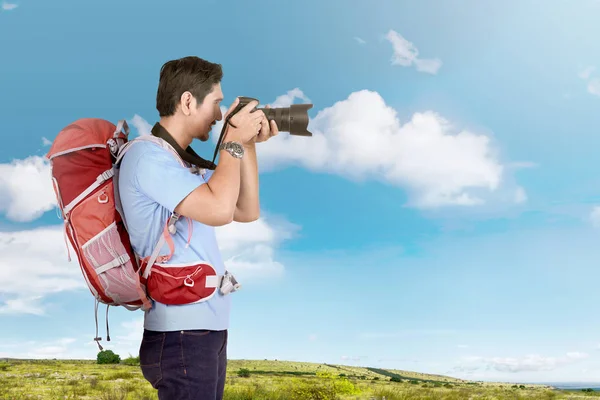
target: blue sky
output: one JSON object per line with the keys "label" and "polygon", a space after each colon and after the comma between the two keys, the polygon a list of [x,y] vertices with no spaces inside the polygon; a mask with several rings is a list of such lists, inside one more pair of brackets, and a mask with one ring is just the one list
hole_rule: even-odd
{"label": "blue sky", "polygon": [[[93,301],[75,262],[68,263],[44,155],[58,131],[76,118],[128,119],[134,135],[141,134],[158,119],[154,104],[159,68],[168,59],[194,54],[224,65],[224,108],[238,95],[255,97],[273,106],[310,102],[312,139],[281,135],[259,148],[262,219],[254,223],[220,228],[218,232],[229,267],[242,277],[244,289],[234,295],[229,358],[283,359],[404,369],[474,379],[512,381],[600,381],[600,324],[595,317],[600,300],[596,283],[599,278],[600,203],[597,150],[600,146],[600,95],[599,2],[463,1],[378,2],[376,7],[365,1],[248,2],[180,1],[170,5],[153,1],[37,2],[22,0],[5,3],[0,7],[0,116],[2,121],[0,160],[0,357],[95,358]],[[113,351],[138,354],[142,314],[113,308],[109,315]],[[212,156],[215,141],[193,146],[206,157]]]}

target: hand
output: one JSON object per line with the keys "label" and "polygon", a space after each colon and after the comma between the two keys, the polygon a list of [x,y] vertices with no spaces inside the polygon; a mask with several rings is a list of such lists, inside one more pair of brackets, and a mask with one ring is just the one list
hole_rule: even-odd
{"label": "hand", "polygon": [[[261,127],[261,122],[265,117],[264,113],[260,112],[251,112],[252,109],[258,105],[258,102],[253,100],[236,113],[229,121],[230,129],[231,129],[227,134],[228,140],[238,141],[244,144],[252,142],[258,133]],[[235,108],[239,103],[239,98],[237,98],[230,107],[226,114],[226,118]]]}
{"label": "hand", "polygon": [[[261,126],[258,135],[254,137],[253,142],[256,143],[264,142],[277,135],[279,132],[276,122],[273,120],[269,121],[264,113],[260,112],[265,117],[261,121]],[[269,108],[268,104],[265,108]]]}

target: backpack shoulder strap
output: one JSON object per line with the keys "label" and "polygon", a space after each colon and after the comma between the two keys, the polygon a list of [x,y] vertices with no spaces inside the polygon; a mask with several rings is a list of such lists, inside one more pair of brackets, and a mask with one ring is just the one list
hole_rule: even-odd
{"label": "backpack shoulder strap", "polygon": [[135,138],[123,145],[120,149],[116,160],[114,165],[119,165],[124,155],[131,146],[135,143],[139,143],[140,141],[144,141],[151,142],[157,145],[166,150],[173,155],[182,166],[188,169],[191,173],[198,174],[203,174],[206,172],[205,170],[192,165],[191,167],[186,163],[172,146],[167,142],[163,139],[156,136],[147,134],[148,135],[142,135]]}
{"label": "backpack shoulder strap", "polygon": [[115,163],[116,165],[120,165],[123,157],[130,147],[136,143],[143,141],[148,141],[154,143],[170,152],[178,161],[182,166],[186,166],[182,159],[172,147],[168,143],[161,139],[152,135],[141,135],[129,141],[122,146],[119,150]]}
{"label": "backpack shoulder strap", "polygon": [[[150,256],[142,258],[139,260],[146,263],[142,268],[141,274],[146,280],[151,270],[153,265],[159,257],[159,253],[166,242],[170,250],[170,254],[166,256],[160,257],[163,262],[169,260],[172,256],[174,252],[174,244],[171,235],[175,234],[176,230],[175,224],[180,217],[178,213],[172,212],[165,225],[162,231],[158,242],[155,246]],[[171,145],[163,139],[152,135],[141,135],[125,143],[119,150],[115,164],[115,169],[118,170],[121,160],[130,147],[141,141],[146,141],[151,142],[170,152],[182,166],[188,169],[191,173],[198,174],[204,174],[205,170],[201,169],[196,166],[190,166],[185,162]]]}

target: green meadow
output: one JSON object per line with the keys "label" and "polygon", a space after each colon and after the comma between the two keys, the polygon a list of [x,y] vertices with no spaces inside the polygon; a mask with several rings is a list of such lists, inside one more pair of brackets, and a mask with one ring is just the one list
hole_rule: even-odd
{"label": "green meadow", "polygon": [[[264,360],[229,360],[225,396],[226,400],[302,400],[306,399],[323,400],[375,399],[379,400],[440,399],[464,400],[469,399],[582,399],[600,397],[596,392],[580,391],[563,391],[544,386],[475,382],[456,379],[449,377],[396,370],[338,365]],[[147,400],[157,399],[156,393],[144,379],[139,368],[138,359],[130,358],[123,360],[118,359],[112,363],[99,363],[95,360],[0,360],[0,400],[51,399]]]}

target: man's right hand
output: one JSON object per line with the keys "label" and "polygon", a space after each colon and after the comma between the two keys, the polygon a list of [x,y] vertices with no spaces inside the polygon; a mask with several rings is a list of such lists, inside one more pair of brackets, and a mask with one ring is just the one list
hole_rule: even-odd
{"label": "man's right hand", "polygon": [[[258,133],[260,130],[262,121],[266,118],[265,114],[261,111],[251,112],[252,109],[258,105],[257,101],[253,100],[237,112],[229,121],[231,122],[226,136],[227,140],[237,141],[243,144],[250,142]],[[226,118],[232,110],[236,107],[239,102],[239,97],[234,102],[230,107],[225,117]]]}
{"label": "man's right hand", "polygon": [[[216,226],[225,225],[233,221],[240,192],[240,160],[233,157],[226,157],[220,161],[209,181],[200,185],[185,197],[175,209],[178,214],[188,217],[207,225]],[[226,132],[226,140],[239,142],[244,145],[253,139],[258,133],[261,127],[261,121],[267,118],[263,112],[250,112],[258,103],[253,101],[237,112],[230,120],[234,126],[228,126]],[[240,102],[237,98],[225,115],[225,120]]]}

